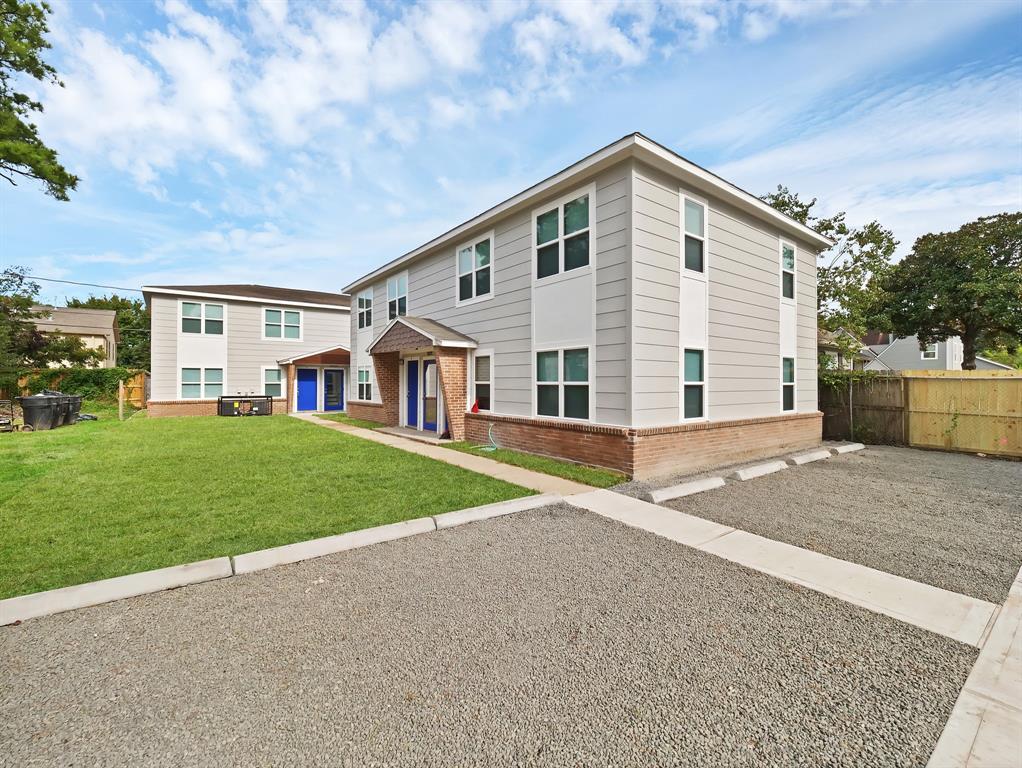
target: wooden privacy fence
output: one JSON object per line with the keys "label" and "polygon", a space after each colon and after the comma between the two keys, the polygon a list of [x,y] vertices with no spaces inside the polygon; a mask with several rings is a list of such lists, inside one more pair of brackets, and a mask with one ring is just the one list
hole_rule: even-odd
{"label": "wooden privacy fence", "polygon": [[901,373],[865,377],[852,375],[832,386],[820,381],[820,407],[824,414],[824,438],[829,439],[850,439],[879,444],[897,444],[1022,458],[1022,372],[980,371],[906,371]]}
{"label": "wooden privacy fence", "polygon": [[145,408],[148,399],[149,391],[150,374],[146,372],[138,372],[124,382],[124,394],[125,402],[130,404],[137,409]]}

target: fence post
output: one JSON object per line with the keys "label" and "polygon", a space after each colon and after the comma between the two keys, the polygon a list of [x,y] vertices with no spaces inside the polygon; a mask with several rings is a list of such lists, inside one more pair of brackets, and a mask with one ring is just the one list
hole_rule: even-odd
{"label": "fence post", "polygon": [[849,422],[849,440],[854,441],[854,427],[853,404],[853,382],[851,377],[849,377],[848,390],[848,400]]}
{"label": "fence post", "polygon": [[902,398],[903,420],[903,433],[904,445],[911,446],[910,431],[911,420],[910,417],[910,379],[902,375]]}
{"label": "fence post", "polygon": [[120,421],[124,421],[124,384],[123,380],[118,380],[118,417]]}

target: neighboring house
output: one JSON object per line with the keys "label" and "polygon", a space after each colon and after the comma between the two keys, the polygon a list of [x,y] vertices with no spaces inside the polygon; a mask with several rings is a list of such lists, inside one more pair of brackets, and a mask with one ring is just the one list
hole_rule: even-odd
{"label": "neighboring house", "polygon": [[355,416],[483,444],[491,438],[504,446],[615,468],[640,476],[773,454],[820,442],[822,419],[817,407],[816,255],[831,242],[740,189],[639,134],[629,135],[350,284],[353,389],[348,411]]}
{"label": "neighboring house", "polygon": [[[891,334],[872,332],[865,340],[870,350],[875,354],[875,358],[865,366],[867,370],[884,371],[923,370],[961,370],[964,357],[962,343],[959,337],[952,337],[944,341],[930,344],[921,350],[917,336],[896,338]],[[1009,366],[982,357],[976,356],[976,370],[1015,370]]]}
{"label": "neighboring house", "polygon": [[[115,310],[41,306],[34,306],[31,310],[40,315],[33,321],[37,329],[44,334],[78,337],[86,348],[102,350],[103,356],[97,367],[109,368],[117,365],[117,346],[120,339]],[[61,363],[52,363],[49,367],[62,367]]]}
{"label": "neighboring house", "polygon": [[[833,370],[863,370],[875,357],[871,350],[860,343],[854,335],[842,328],[835,332],[830,332],[822,329],[818,329],[818,351],[821,364],[825,361],[828,369]],[[855,343],[860,348],[850,356],[845,348]],[[838,341],[841,336],[850,341],[843,347]]]}
{"label": "neighboring house", "polygon": [[186,285],[182,286],[143,286],[143,292],[151,313],[151,392],[148,408],[149,416],[214,414],[220,395],[272,395],[275,409],[291,411],[344,411],[348,388],[349,298],[340,294],[252,285]]}

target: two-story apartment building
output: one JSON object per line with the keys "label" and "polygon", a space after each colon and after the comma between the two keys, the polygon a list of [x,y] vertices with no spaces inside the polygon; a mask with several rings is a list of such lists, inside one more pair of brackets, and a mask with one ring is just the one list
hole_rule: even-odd
{"label": "two-story apartment building", "polygon": [[357,280],[343,290],[352,296],[350,414],[388,424],[617,468],[637,476],[724,463],[819,443],[822,417],[817,408],[816,255],[831,242],[740,189],[639,134],[629,135]]}
{"label": "two-story apartment building", "polygon": [[349,355],[350,310],[348,297],[341,294],[253,285],[181,285],[142,287],[151,315],[151,393],[147,408],[150,416],[215,414],[218,396],[264,395],[273,397],[275,410],[300,411],[337,411],[345,409]]}

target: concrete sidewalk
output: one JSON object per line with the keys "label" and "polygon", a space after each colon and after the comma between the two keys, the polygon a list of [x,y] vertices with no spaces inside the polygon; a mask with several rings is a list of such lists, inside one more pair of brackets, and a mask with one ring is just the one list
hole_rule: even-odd
{"label": "concrete sidewalk", "polygon": [[591,492],[593,487],[496,461],[481,455],[469,454],[391,434],[351,426],[305,414],[290,414],[294,417],[322,427],[335,430],[457,466],[546,494],[555,494],[561,496]]}

